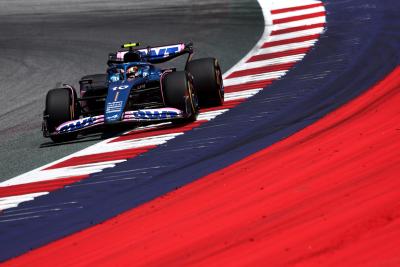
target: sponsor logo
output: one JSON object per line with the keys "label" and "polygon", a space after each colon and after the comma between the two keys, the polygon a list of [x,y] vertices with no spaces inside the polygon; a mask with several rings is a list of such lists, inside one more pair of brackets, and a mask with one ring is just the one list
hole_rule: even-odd
{"label": "sponsor logo", "polygon": [[122,85],[113,87],[112,88],[113,91],[118,90],[123,90],[129,88],[129,85]]}
{"label": "sponsor logo", "polygon": [[122,60],[123,60],[124,56],[127,52],[128,51],[121,51],[117,52],[117,59]]}
{"label": "sponsor logo", "polygon": [[[168,57],[171,53],[172,55],[181,51],[185,48],[183,44],[178,44],[176,45],[175,45],[160,47],[151,48],[150,50],[146,49],[144,49],[136,50],[142,55],[140,56],[160,57]],[[123,60],[124,56],[128,51],[120,51],[118,52],[117,53],[117,59],[122,60]]]}
{"label": "sponsor logo", "polygon": [[75,121],[63,126],[59,131],[61,133],[69,132],[72,131],[77,130],[82,128],[93,124],[96,120],[96,118],[94,117],[90,117],[86,118]]}
{"label": "sponsor logo", "polygon": [[109,121],[113,121],[117,120],[119,116],[118,115],[117,113],[116,115],[110,116],[107,117],[108,122]]}
{"label": "sponsor logo", "polygon": [[180,44],[178,45],[168,46],[164,47],[160,47],[152,48],[148,51],[147,49],[143,49],[139,50],[142,56],[159,57],[167,57],[171,54],[174,54],[180,51],[181,46]]}
{"label": "sponsor logo", "polygon": [[113,102],[107,103],[106,112],[107,113],[121,112],[122,108],[122,101],[115,101],[117,102]]}
{"label": "sponsor logo", "polygon": [[170,119],[174,118],[178,116],[178,113],[174,111],[153,111],[139,110],[141,111],[137,111],[133,112],[133,116],[137,119],[142,120],[153,120]]}

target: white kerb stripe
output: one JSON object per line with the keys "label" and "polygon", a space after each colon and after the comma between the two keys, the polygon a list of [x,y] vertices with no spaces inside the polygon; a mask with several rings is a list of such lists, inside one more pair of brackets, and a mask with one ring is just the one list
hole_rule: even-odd
{"label": "white kerb stripe", "polygon": [[98,146],[91,147],[91,149],[79,152],[77,155],[80,156],[96,154],[102,153],[119,151],[143,147],[163,144],[179,135],[185,134],[183,132],[174,133],[161,135],[152,136],[148,137],[132,139],[116,142],[112,142]]}
{"label": "white kerb stripe", "polygon": [[255,68],[264,67],[282,64],[291,63],[296,62],[302,59],[305,55],[304,53],[298,53],[300,54],[289,56],[276,58],[274,59],[263,60],[255,61],[243,64],[242,69],[237,69],[240,70],[245,70]]}
{"label": "white kerb stripe", "polygon": [[277,30],[290,28],[302,26],[307,25],[324,23],[326,22],[326,18],[325,16],[322,16],[318,17],[307,19],[289,22],[286,23],[276,24],[272,26],[272,30]]}
{"label": "white kerb stripe", "polygon": [[318,7],[310,8],[300,10],[287,12],[275,14],[272,14],[272,20],[280,19],[298,16],[310,14],[315,13],[324,12],[325,10],[326,9],[322,6]]}
{"label": "white kerb stripe", "polygon": [[199,115],[197,119],[200,120],[211,120],[220,115],[224,113],[230,109],[220,109],[222,110],[211,111],[200,114]]}
{"label": "white kerb stripe", "polygon": [[253,89],[236,92],[229,93],[225,93],[224,98],[225,102],[227,102],[240,99],[245,99],[250,97],[256,94],[263,89],[261,88],[257,88],[259,89]]}
{"label": "white kerb stripe", "polygon": [[260,81],[265,80],[276,79],[284,75],[288,71],[286,70],[282,70],[284,71],[279,71],[267,73],[248,75],[240,77],[228,79],[224,82],[224,86],[228,86],[237,85],[250,82]]}
{"label": "white kerb stripe", "polygon": [[282,52],[300,48],[307,48],[311,47],[316,43],[317,39],[314,39],[316,40],[312,40],[303,42],[289,44],[276,46],[265,48],[263,48],[259,50],[259,54],[267,54],[271,53]]}
{"label": "white kerb stripe", "polygon": [[280,34],[271,36],[269,41],[273,42],[274,41],[278,41],[290,39],[307,36],[313,35],[320,34],[323,32],[324,28],[320,27],[319,28],[315,28],[306,30],[298,31],[292,33]]}
{"label": "white kerb stripe", "polygon": [[115,161],[110,161],[79,165],[75,166],[53,169],[38,171],[32,175],[30,172],[29,175],[24,175],[18,176],[18,179],[14,179],[3,182],[1,186],[8,186],[12,185],[25,184],[34,182],[51,180],[71,177],[91,174],[99,172],[106,168],[110,168],[115,167],[116,164],[127,160],[113,160]]}
{"label": "white kerb stripe", "polygon": [[321,3],[321,1],[315,0],[270,0],[269,3],[269,9],[272,10],[283,9],[285,8],[298,7],[312,4]]}
{"label": "white kerb stripe", "polygon": [[33,200],[36,197],[48,194],[50,192],[36,192],[38,193],[33,193],[21,195],[13,196],[6,197],[0,198],[0,211],[3,210],[14,207],[17,207],[20,203]]}

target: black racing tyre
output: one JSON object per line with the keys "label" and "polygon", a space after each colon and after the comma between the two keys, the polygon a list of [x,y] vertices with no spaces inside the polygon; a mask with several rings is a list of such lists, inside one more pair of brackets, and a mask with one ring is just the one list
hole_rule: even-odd
{"label": "black racing tyre", "polygon": [[223,105],[224,101],[224,90],[222,76],[220,67],[218,61],[214,58],[201,58],[203,59],[198,59],[188,62],[186,69],[193,77],[194,88],[196,89],[198,95],[199,103],[200,107],[210,107]]}
{"label": "black racing tyre", "polygon": [[197,96],[196,92],[194,89],[193,83],[191,79],[186,71],[179,71],[175,72],[172,72],[166,75],[163,81],[163,94],[166,106],[176,108],[191,114],[185,121],[195,121],[199,112]]}
{"label": "black racing tyre", "polygon": [[[63,123],[72,120],[76,118],[75,109],[76,103],[73,102],[73,94],[70,89],[66,88],[56,88],[58,89],[53,89],[48,92],[46,98],[46,107],[45,112],[47,116],[47,127],[50,133],[54,132],[56,128]],[[55,142],[59,142],[70,141],[76,138],[78,134],[76,133],[69,133],[67,134],[52,136],[49,137]]]}

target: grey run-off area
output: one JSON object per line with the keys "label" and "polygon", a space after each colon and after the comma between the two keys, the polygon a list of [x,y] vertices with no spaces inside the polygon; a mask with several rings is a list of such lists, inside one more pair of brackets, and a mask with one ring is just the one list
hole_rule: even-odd
{"label": "grey run-off area", "polygon": [[213,56],[219,59],[224,72],[243,57],[254,45],[262,34],[263,26],[263,18],[257,2],[248,0],[194,1],[181,0],[167,1],[141,1],[133,0],[99,1],[15,0],[2,0],[0,6],[0,182],[55,160],[102,140],[100,135],[93,135],[69,144],[51,145],[48,139],[43,138],[40,130],[46,92],[59,81],[76,85],[80,77],[87,74],[104,72],[108,53],[117,49],[121,43],[128,41],[141,41],[147,44],[155,45],[173,43],[179,41],[194,41],[195,57]]}

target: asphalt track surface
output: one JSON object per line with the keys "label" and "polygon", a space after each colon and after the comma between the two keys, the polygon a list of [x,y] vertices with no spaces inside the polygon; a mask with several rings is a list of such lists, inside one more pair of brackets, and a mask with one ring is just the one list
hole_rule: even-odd
{"label": "asphalt track surface", "polygon": [[258,40],[263,30],[263,21],[260,9],[256,1],[128,1],[124,0],[112,1],[70,1],[35,0],[33,1],[9,1],[0,3],[0,90],[0,181],[8,179],[77,151],[101,140],[102,135],[92,135],[66,145],[52,145],[49,139],[43,138],[40,130],[46,92],[60,81],[76,85],[80,77],[87,74],[104,72],[108,53],[117,49],[124,41],[140,41],[151,45],[174,43],[180,41],[193,41],[195,46],[195,57],[205,57],[210,56],[218,58],[224,71],[241,59],[253,46]]}

